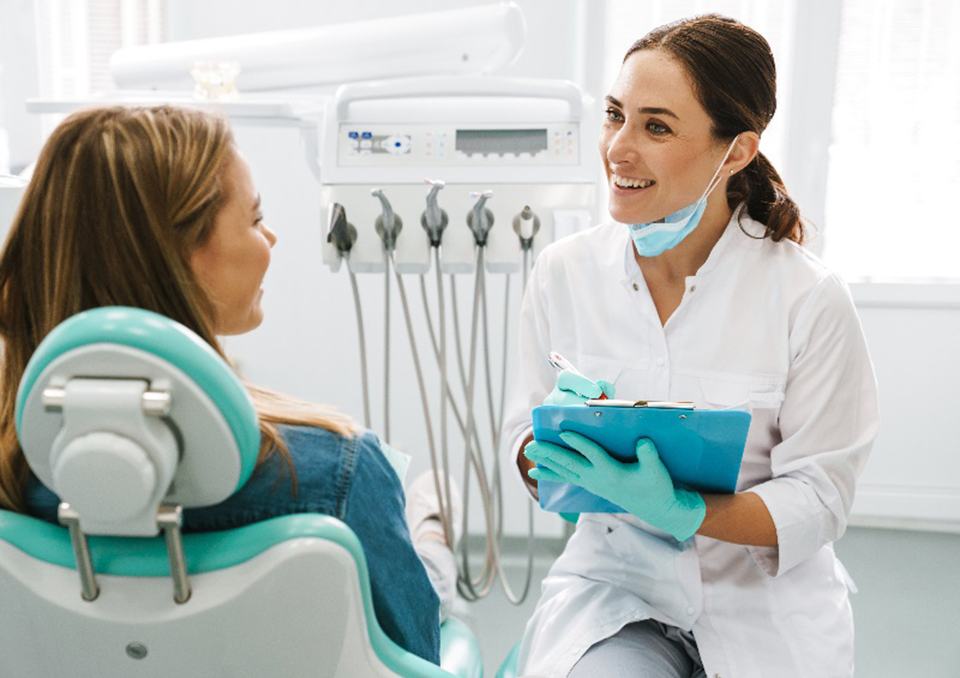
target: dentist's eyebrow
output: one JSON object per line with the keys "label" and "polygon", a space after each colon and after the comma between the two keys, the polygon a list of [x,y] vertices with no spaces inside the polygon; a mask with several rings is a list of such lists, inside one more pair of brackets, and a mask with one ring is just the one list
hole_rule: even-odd
{"label": "dentist's eyebrow", "polygon": [[[638,109],[640,113],[655,115],[660,115],[669,116],[679,120],[679,117],[669,109],[660,107],[645,107]],[[622,103],[614,97],[608,95],[604,98],[608,103],[621,109],[623,109]]]}

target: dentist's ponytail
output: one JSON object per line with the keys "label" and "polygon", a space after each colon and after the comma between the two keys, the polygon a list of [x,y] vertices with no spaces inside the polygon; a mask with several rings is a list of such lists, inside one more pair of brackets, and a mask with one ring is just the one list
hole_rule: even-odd
{"label": "dentist's ponytail", "polygon": [[[713,123],[713,134],[720,144],[727,145],[739,133],[751,131],[761,135],[776,111],[776,71],[773,56],[768,43],[759,33],[733,19],[712,14],[682,20],[656,28],[631,46],[623,60],[640,50],[662,50],[682,64],[694,86],[697,96]],[[743,202],[750,217],[766,226],[766,236],[775,242],[786,238],[802,244],[804,235],[799,208],[789,195],[779,174],[763,153],[758,153],[751,163],[727,182],[727,197],[731,208]]]}
{"label": "dentist's ponytail", "polygon": [[728,201],[733,206],[745,201],[747,213],[756,221],[766,226],[766,235],[774,241],[779,241],[785,238],[803,243],[803,233],[799,208],[790,197],[778,172],[764,155],[758,152],[755,158],[739,173],[730,178],[727,189]]}

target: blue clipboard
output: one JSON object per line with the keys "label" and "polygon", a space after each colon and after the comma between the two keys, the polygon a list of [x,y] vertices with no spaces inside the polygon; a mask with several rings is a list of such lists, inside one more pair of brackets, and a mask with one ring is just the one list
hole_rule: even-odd
{"label": "blue clipboard", "polygon": [[[557,435],[561,432],[572,431],[588,437],[602,446],[614,457],[624,462],[636,461],[635,444],[640,437],[650,438],[656,446],[663,462],[675,483],[701,491],[715,493],[734,493],[751,418],[750,412],[743,410],[704,410],[648,407],[575,405],[571,406],[542,405],[532,411],[534,439],[567,447]],[[541,480],[538,484],[541,508],[548,511],[570,513],[624,513],[622,508],[575,485]]]}

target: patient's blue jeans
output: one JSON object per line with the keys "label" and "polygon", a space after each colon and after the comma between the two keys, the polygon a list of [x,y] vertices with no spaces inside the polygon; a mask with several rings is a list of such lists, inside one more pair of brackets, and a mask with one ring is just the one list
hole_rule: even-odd
{"label": "patient's blue jeans", "polygon": [[[379,440],[370,432],[349,440],[319,428],[284,426],[281,430],[294,462],[297,475],[297,495],[291,495],[290,475],[281,457],[276,453],[258,467],[244,487],[219,505],[184,510],[184,531],[204,531],[228,529],[291,513],[320,513],[334,516],[348,525],[359,538],[367,561],[374,607],[378,621],[386,634],[403,648],[435,664],[439,663],[439,599],[413,546],[404,516],[404,492],[399,480],[381,450]],[[26,499],[30,514],[55,522],[58,498],[34,478],[28,486]]]}

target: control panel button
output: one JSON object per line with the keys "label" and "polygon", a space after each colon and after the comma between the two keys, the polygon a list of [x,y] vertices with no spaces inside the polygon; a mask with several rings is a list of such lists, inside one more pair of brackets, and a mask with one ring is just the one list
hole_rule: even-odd
{"label": "control panel button", "polygon": [[381,144],[386,152],[395,155],[409,154],[411,147],[411,139],[409,135],[393,135],[387,137],[382,140]]}

